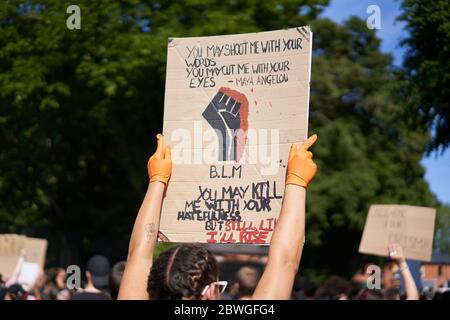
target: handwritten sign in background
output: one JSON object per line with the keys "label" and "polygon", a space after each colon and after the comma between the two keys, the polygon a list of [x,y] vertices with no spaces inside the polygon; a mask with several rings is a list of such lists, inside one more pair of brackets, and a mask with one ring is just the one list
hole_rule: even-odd
{"label": "handwritten sign in background", "polygon": [[2,274],[5,279],[9,278],[12,274],[17,263],[22,249],[26,251],[25,261],[38,264],[41,269],[45,265],[47,246],[48,243],[46,239],[32,238],[21,235],[13,234],[0,234],[0,274]]}
{"label": "handwritten sign in background", "polygon": [[[301,144],[307,136],[312,34],[308,26],[275,31],[235,35],[169,39],[167,65],[164,120],[164,133],[166,141],[172,145],[173,171],[162,210],[160,230],[171,242],[245,243],[262,244],[269,243],[281,206],[289,147],[293,143]],[[241,129],[231,143],[218,143],[203,134],[213,128],[226,133],[228,129]],[[214,163],[202,161],[205,156],[216,157]]]}
{"label": "handwritten sign in background", "polygon": [[389,256],[388,248],[389,244],[397,243],[401,245],[406,258],[424,261],[431,261],[436,212],[434,208],[403,205],[372,205],[369,210],[360,245],[358,252],[384,256]]}

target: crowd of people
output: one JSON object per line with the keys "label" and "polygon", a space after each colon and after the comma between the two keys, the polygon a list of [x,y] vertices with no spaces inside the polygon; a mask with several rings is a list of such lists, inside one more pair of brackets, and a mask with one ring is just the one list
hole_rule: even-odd
{"label": "crowd of people", "polygon": [[[159,234],[158,229],[162,204],[172,171],[170,147],[165,145],[162,135],[157,135],[158,146],[148,163],[149,187],[135,221],[130,240],[127,260],[118,262],[111,269],[109,260],[105,256],[97,255],[88,260],[80,287],[73,287],[74,282],[63,267],[42,272],[32,283],[24,285],[18,283],[23,255],[19,260],[16,268],[11,276],[0,283],[0,299],[12,300],[35,299],[77,300],[142,299],[195,299],[204,300],[225,299],[232,300],[243,299],[294,299],[349,300],[448,299],[450,291],[439,288],[434,292],[423,294],[418,290],[400,245],[394,243],[387,248],[391,262],[383,268],[382,280],[379,286],[370,285],[370,274],[365,270],[349,280],[336,276],[331,276],[320,287],[298,274],[305,238],[305,198],[307,186],[315,176],[317,169],[310,148],[318,138],[314,134],[299,147],[292,145],[289,155],[286,176],[286,183],[281,211],[271,241],[267,257],[256,259],[262,268],[244,264],[234,275],[231,281],[221,279],[221,267],[230,257],[214,254],[204,246],[187,244],[173,246],[154,259],[155,248]],[[400,283],[398,275],[402,278],[404,293],[400,289]]]}
{"label": "crowd of people", "polygon": [[[14,282],[14,279],[6,279],[0,280],[0,300],[116,300],[117,298],[126,261],[119,261],[111,266],[107,257],[100,255],[96,255],[88,259],[80,288],[70,288],[70,282],[65,268],[51,268],[41,272],[35,282],[27,285]],[[406,290],[402,290],[401,278],[410,276],[409,270],[401,268],[402,260],[393,259],[384,265],[381,277],[381,288],[369,288],[371,273],[367,272],[367,264],[349,280],[336,275],[331,276],[319,286],[300,274],[296,275],[289,300],[396,300],[405,299],[436,300],[450,300],[450,283],[442,283],[437,287],[426,290],[420,286],[418,291],[413,288],[412,296],[408,297],[407,281],[403,278]],[[227,280],[227,285],[220,298],[224,300],[251,300],[267,261],[267,256],[260,256],[241,254],[214,254],[222,277]],[[226,268],[230,264],[238,268],[234,273]]]}
{"label": "crowd of people", "polygon": [[[119,261],[111,267],[109,259],[102,255],[95,255],[88,260],[84,272],[80,272],[80,279],[77,279],[77,273],[71,280],[69,269],[58,267],[40,271],[33,281],[26,283],[19,283],[19,273],[14,272],[12,276],[7,279],[2,280],[0,275],[0,300],[116,300],[118,294],[120,283],[125,265],[126,261]],[[21,257],[17,263],[16,270],[20,269]]]}

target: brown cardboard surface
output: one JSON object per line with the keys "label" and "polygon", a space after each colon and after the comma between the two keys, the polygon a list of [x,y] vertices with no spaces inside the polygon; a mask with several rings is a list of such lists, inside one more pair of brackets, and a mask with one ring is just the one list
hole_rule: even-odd
{"label": "brown cardboard surface", "polygon": [[394,243],[399,243],[402,247],[406,258],[424,261],[430,261],[431,259],[434,231],[436,212],[434,208],[403,205],[372,205],[369,210],[360,245],[358,252],[383,256],[388,256],[388,245]]}
{"label": "brown cardboard surface", "polygon": [[[163,134],[166,142],[172,146],[173,171],[162,209],[160,230],[171,242],[232,243],[268,244],[281,207],[288,153],[291,143],[301,144],[307,137],[312,34],[308,26],[289,29],[256,33],[219,36],[169,39],[168,50]],[[213,127],[229,139],[228,143],[221,143]]]}
{"label": "brown cardboard surface", "polygon": [[6,279],[10,277],[20,256],[21,249],[25,249],[26,253],[25,262],[36,263],[42,268],[44,267],[47,247],[47,239],[29,238],[23,235],[11,234],[0,234],[0,272],[3,276]]}

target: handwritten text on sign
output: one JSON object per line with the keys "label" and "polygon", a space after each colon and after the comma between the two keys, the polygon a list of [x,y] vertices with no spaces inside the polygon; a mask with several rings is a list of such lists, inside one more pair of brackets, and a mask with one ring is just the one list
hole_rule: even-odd
{"label": "handwritten text on sign", "polygon": [[431,255],[434,231],[434,224],[436,212],[434,208],[419,207],[404,205],[372,205],[370,208],[363,234],[359,250],[360,252],[388,256],[388,245],[395,243],[401,245],[407,258],[428,261],[431,259]]}
{"label": "handwritten text on sign", "polygon": [[291,143],[300,144],[306,139],[307,133],[312,34],[307,27],[238,35],[169,39],[163,134],[172,147],[173,171],[163,206],[160,230],[171,242],[237,243],[269,244],[281,207],[288,153]]}

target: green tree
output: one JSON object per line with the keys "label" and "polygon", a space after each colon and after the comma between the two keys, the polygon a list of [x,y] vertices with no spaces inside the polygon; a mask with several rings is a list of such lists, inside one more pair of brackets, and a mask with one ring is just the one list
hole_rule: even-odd
{"label": "green tree", "polygon": [[433,128],[435,132],[427,150],[429,151],[442,149],[442,151],[450,145],[450,71],[449,67],[450,55],[450,2],[446,0],[425,1],[421,0],[403,0],[401,7],[404,13],[398,18],[406,23],[406,29],[409,33],[408,37],[403,40],[403,44],[408,50],[403,64],[404,77],[407,82],[405,97],[409,97],[409,105],[421,120],[420,125],[426,124],[425,128]]}
{"label": "green tree", "polygon": [[437,208],[436,227],[434,243],[436,250],[442,253],[450,256],[450,206],[441,206]]}
{"label": "green tree", "polygon": [[353,17],[340,26],[328,20],[320,20],[313,23],[315,53],[313,58],[311,92],[311,131],[319,134],[319,140],[314,149],[319,168],[316,179],[309,189],[307,202],[308,232],[305,256],[302,260],[305,266],[317,266],[324,266],[324,274],[331,272],[348,275],[356,270],[363,259],[375,259],[356,255],[369,206],[376,203],[389,204],[395,203],[416,205],[435,206],[436,202],[423,178],[425,171],[419,163],[428,140],[427,134],[411,126],[409,113],[397,92],[399,87],[396,75],[391,66],[392,56],[381,53],[379,49],[380,41],[372,30],[367,29],[363,20]]}
{"label": "green tree", "polygon": [[147,10],[137,11],[138,1],[80,1],[82,24],[82,30],[67,30],[66,23],[68,2],[42,1],[7,1],[0,4],[0,117],[1,121],[0,182],[0,220],[3,231],[14,231],[45,232],[52,240],[50,250],[68,252],[63,262],[68,263],[95,252],[105,252],[114,257],[123,257],[126,250],[130,221],[138,208],[146,178],[145,162],[152,148],[154,134],[161,129],[164,80],[163,75],[165,41],[141,32],[139,14],[146,14]]}

